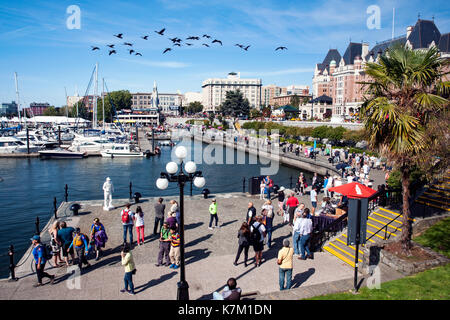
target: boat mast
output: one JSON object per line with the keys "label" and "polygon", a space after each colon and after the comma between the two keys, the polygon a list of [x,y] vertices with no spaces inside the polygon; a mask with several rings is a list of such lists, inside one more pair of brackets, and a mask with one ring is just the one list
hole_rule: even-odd
{"label": "boat mast", "polygon": [[94,129],[97,128],[97,105],[98,87],[98,63],[96,63],[95,72],[94,94],[93,109],[93,127]]}
{"label": "boat mast", "polygon": [[14,72],[15,81],[16,95],[17,105],[18,115],[19,123],[21,123],[20,107],[19,96],[18,85],[17,74],[18,73]]}
{"label": "boat mast", "polygon": [[102,121],[103,123],[103,132],[105,129],[105,116],[104,99],[104,78],[102,78],[102,103],[103,119],[102,117],[103,121]]}
{"label": "boat mast", "polygon": [[64,87],[65,91],[66,103],[66,116],[68,119],[68,99],[66,87]]}

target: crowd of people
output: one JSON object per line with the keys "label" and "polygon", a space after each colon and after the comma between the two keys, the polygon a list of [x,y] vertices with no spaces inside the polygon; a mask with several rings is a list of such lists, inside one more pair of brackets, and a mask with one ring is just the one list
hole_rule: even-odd
{"label": "crowd of people", "polygon": [[[339,185],[356,181],[372,188],[370,176],[372,169],[384,169],[386,181],[391,171],[376,158],[363,154],[351,154],[346,150],[342,153],[337,151],[329,156],[334,164],[337,157],[343,171],[341,175],[328,175],[320,178],[315,173],[309,184],[303,173],[299,174],[294,190],[287,190],[283,187],[279,188],[268,175],[260,181],[260,199],[265,201],[258,210],[253,202],[249,202],[244,220],[237,231],[238,244],[237,251],[233,264],[237,266],[243,252],[245,268],[249,265],[249,250],[252,246],[254,253],[254,266],[259,268],[264,261],[263,255],[265,245],[269,250],[273,245],[272,236],[275,216],[280,216],[282,226],[287,224],[291,229],[291,243],[287,238],[283,242],[283,247],[278,251],[279,279],[280,290],[291,289],[293,260],[296,256],[299,260],[314,259],[309,244],[313,230],[312,216],[335,215],[337,209],[345,209],[349,200],[343,195],[337,200],[329,189]],[[32,253],[34,257],[38,282],[35,286],[41,286],[43,278],[48,277],[53,284],[55,277],[44,272],[46,262],[50,259],[55,267],[74,265],[76,260],[80,270],[90,267],[89,254],[97,261],[102,257],[102,252],[108,240],[106,229],[99,218],[95,218],[88,232],[84,233],[78,228],[68,227],[64,221],[55,221],[49,231],[51,239],[51,254],[48,254],[46,246],[41,243],[39,235],[31,239],[33,246]],[[168,205],[169,209],[166,216],[166,205],[163,198],[159,198],[154,205],[154,218],[153,235],[159,238],[159,248],[156,267],[164,266],[174,269],[180,268],[180,210],[176,200],[170,200]],[[121,263],[125,270],[123,292],[134,294],[133,276],[136,272],[132,251],[133,247],[133,229],[136,229],[138,247],[145,243],[145,228],[144,213],[141,207],[137,206],[135,211],[131,210],[131,205],[127,204],[120,214],[123,231],[123,243],[121,253]],[[212,199],[208,209],[210,216],[208,229],[220,228],[217,199]],[[228,284],[228,293],[215,296],[225,298],[240,296],[235,279],[231,278]],[[308,207],[297,198],[309,194],[310,207]],[[322,204],[318,208],[318,195],[323,192]],[[322,150],[323,154],[328,150]]]}

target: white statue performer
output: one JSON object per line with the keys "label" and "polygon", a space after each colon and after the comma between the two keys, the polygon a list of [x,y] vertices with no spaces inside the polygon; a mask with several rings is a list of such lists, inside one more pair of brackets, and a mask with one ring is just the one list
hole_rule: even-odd
{"label": "white statue performer", "polygon": [[107,211],[114,209],[114,207],[112,204],[112,193],[114,192],[114,188],[113,183],[112,183],[110,178],[108,177],[107,176],[106,180],[103,185],[104,197],[104,205],[103,209]]}

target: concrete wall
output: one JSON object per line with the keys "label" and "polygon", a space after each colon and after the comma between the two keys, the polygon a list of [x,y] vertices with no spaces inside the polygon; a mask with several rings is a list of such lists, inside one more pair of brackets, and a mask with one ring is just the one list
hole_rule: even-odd
{"label": "concrete wall", "polygon": [[[307,127],[311,127],[324,126],[324,125],[333,127],[337,127],[341,126],[347,129],[352,130],[360,130],[364,128],[364,124],[360,123],[340,123],[324,122],[320,122],[298,121],[272,121],[275,123],[286,126]],[[252,120],[239,120],[240,124],[242,125],[247,122],[252,122]]]}
{"label": "concrete wall", "polygon": [[204,143],[220,145],[237,150],[269,159],[273,161],[277,161],[284,165],[299,169],[304,170],[322,175],[336,174],[340,176],[340,172],[333,166],[326,163],[305,158],[306,159],[299,159],[288,157],[273,153],[266,152],[260,149],[256,149],[247,147],[240,144],[236,144],[229,142],[217,140],[213,142],[206,137],[202,137],[196,136],[193,138],[197,141],[206,142]]}

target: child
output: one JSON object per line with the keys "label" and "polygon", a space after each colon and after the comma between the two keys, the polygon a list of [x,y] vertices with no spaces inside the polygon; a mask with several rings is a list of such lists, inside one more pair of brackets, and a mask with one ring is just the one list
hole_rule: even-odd
{"label": "child", "polygon": [[[125,243],[123,247],[123,249],[121,253],[121,259],[122,257],[121,263],[124,267],[125,269],[124,282],[124,289],[123,289],[119,291],[123,293],[126,292],[131,295],[134,295],[134,286],[132,280],[132,275],[136,273],[136,271],[132,253],[131,253],[129,244]],[[130,290],[127,290],[129,286]]]}

